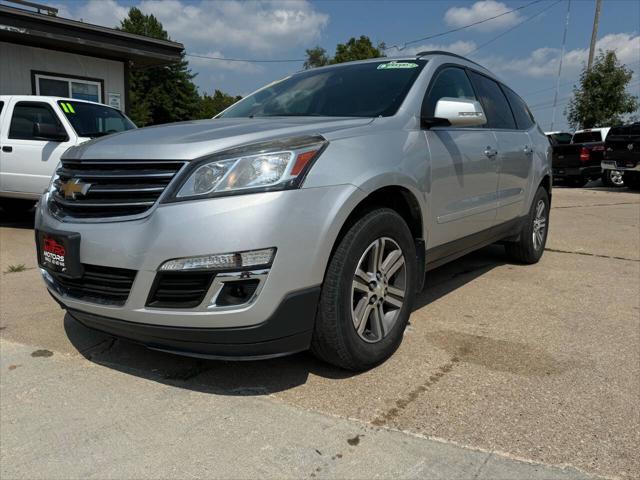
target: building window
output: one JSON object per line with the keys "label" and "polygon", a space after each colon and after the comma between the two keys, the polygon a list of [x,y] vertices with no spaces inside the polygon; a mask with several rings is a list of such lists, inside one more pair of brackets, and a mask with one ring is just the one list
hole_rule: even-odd
{"label": "building window", "polygon": [[38,73],[34,73],[34,78],[35,94],[40,95],[55,96],[85,100],[102,103],[103,95],[103,84],[100,80],[76,78],[50,74]]}

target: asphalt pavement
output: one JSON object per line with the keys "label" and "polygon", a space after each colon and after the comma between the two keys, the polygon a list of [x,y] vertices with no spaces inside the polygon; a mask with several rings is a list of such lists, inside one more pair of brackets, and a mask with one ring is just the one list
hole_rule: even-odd
{"label": "asphalt pavement", "polygon": [[354,375],[325,365],[306,353],[270,361],[235,363],[189,359],[156,352],[91,331],[75,323],[48,297],[35,266],[32,218],[3,218],[0,222],[0,478],[252,478],[640,478],[640,403],[640,194],[594,187],[582,189],[554,188],[548,247],[539,265],[525,266],[508,263],[501,246],[491,246],[429,273],[401,348],[388,362],[368,372]]}

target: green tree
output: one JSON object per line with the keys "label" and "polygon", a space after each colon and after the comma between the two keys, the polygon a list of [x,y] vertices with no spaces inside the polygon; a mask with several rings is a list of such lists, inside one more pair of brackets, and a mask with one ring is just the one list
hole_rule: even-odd
{"label": "green tree", "polygon": [[380,43],[375,47],[368,36],[363,35],[358,38],[353,37],[343,44],[339,43],[336,47],[335,53],[333,57],[329,57],[325,49],[318,46],[314,48],[306,50],[306,59],[304,63],[304,68],[307,69],[333,64],[366,59],[384,57],[384,53],[385,43]]}
{"label": "green tree", "polygon": [[[200,98],[197,88],[192,80],[195,76],[188,67],[188,63],[182,54],[181,60],[177,63],[166,66],[143,69],[131,69],[129,78],[131,111],[129,113],[133,121],[140,126],[158,124],[192,119],[197,117],[201,109]],[[119,29],[127,32],[165,40],[171,40],[161,24],[154,15],[145,15],[137,7],[132,7],[129,11],[128,17],[122,20]]]}
{"label": "green tree", "polygon": [[599,52],[590,70],[584,69],[580,77],[579,86],[573,86],[573,96],[564,112],[570,126],[576,129],[580,127],[587,128],[604,127],[623,123],[625,115],[638,111],[638,98],[628,93],[626,88],[634,73],[624,65],[620,64],[614,51]]}
{"label": "green tree", "polygon": [[314,47],[314,48],[306,50],[306,55],[307,57],[304,63],[304,68],[306,69],[319,67],[328,65],[331,60],[327,55],[327,53],[325,49],[319,46]]}
{"label": "green tree", "polygon": [[211,118],[241,99],[241,96],[233,96],[216,89],[213,95],[207,95],[206,93],[202,96],[201,105],[200,118]]}

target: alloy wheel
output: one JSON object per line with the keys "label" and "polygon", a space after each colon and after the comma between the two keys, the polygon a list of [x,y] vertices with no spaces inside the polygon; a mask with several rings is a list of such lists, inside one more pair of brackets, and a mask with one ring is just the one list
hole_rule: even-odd
{"label": "alloy wheel", "polygon": [[352,319],[354,327],[360,338],[369,343],[375,343],[381,341],[393,328],[398,318],[406,296],[407,272],[404,255],[398,243],[389,237],[383,237],[376,240],[369,245],[359,260],[353,277],[351,294]]}
{"label": "alloy wheel", "polygon": [[536,206],[535,216],[533,222],[533,230],[532,234],[533,240],[533,246],[536,251],[540,250],[543,246],[546,232],[547,224],[546,204],[543,200],[539,200]]}
{"label": "alloy wheel", "polygon": [[609,176],[610,174],[610,179],[612,184],[619,187],[624,185],[623,173],[621,171],[615,170],[611,170]]}

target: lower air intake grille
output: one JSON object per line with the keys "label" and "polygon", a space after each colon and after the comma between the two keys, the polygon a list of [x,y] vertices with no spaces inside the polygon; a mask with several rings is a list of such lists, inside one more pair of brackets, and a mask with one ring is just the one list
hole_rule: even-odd
{"label": "lower air intake grille", "polygon": [[53,214],[63,219],[67,217],[78,219],[109,218],[142,214],[153,206],[167,186],[184,163],[180,161],[120,160],[68,160],[62,160],[62,165],[56,172],[58,177],[55,181],[49,203],[49,207]]}
{"label": "lower air intake grille", "polygon": [[201,304],[215,276],[214,272],[158,272],[146,306],[158,308],[194,308]]}
{"label": "lower air intake grille", "polygon": [[56,273],[49,272],[53,279],[56,287],[63,295],[95,303],[117,305],[124,305],[128,297],[136,275],[136,270],[115,268],[84,264],[84,272],[82,278],[72,279]]}

